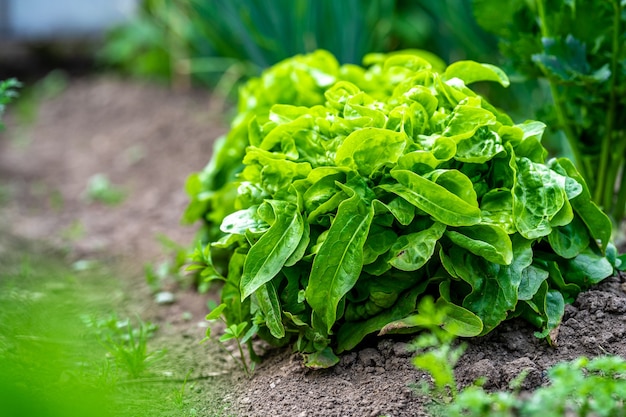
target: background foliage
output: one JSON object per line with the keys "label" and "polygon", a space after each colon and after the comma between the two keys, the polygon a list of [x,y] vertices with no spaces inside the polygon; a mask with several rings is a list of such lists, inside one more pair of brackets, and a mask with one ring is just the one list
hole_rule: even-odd
{"label": "background foliage", "polygon": [[589,184],[594,199],[618,222],[624,217],[626,206],[626,176],[624,172],[626,157],[626,26],[626,3],[622,0],[570,1],[527,1],[519,0],[507,2],[488,0],[474,0],[474,12],[478,21],[484,28],[497,35],[501,52],[508,60],[507,66],[528,79],[539,79],[547,83],[552,100],[537,110],[541,118],[566,138],[568,152]]}
{"label": "background foliage", "polygon": [[192,0],[143,0],[139,18],[113,31],[102,53],[104,61],[133,74],[174,80],[191,76],[194,80],[213,85],[226,74],[226,80],[259,74],[261,70],[293,55],[325,49],[333,53],[341,63],[360,63],[365,54],[371,52],[386,52],[398,49],[417,48],[429,50],[449,61],[468,58],[489,61],[496,51],[495,38],[478,27],[471,14],[470,2],[466,0],[425,1],[391,0],[347,0],[343,1],[321,0],[244,0],[235,2],[223,0],[208,1]]}

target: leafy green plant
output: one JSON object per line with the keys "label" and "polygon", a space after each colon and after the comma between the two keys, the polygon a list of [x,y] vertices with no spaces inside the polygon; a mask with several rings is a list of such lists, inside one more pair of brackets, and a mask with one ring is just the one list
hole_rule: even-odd
{"label": "leafy green plant", "polygon": [[4,126],[1,122],[1,118],[5,110],[7,104],[8,104],[18,96],[17,89],[22,86],[20,82],[13,78],[0,82],[0,130],[4,128]]}
{"label": "leafy green plant", "polygon": [[225,139],[219,142],[207,170],[190,176],[186,187],[192,200],[185,214],[186,221],[205,220],[206,245],[192,255],[193,267],[207,280],[223,281],[221,312],[229,326],[240,326],[277,345],[292,342],[310,367],[329,367],[338,360],[334,353],[352,349],[369,334],[418,331],[421,327],[417,306],[422,296],[432,293],[437,308],[446,311],[445,323],[458,336],[484,335],[508,318],[522,316],[536,325],[542,338],[560,323],[565,304],[585,288],[611,275],[614,267],[604,255],[611,237],[611,222],[593,202],[585,181],[568,159],[545,160],[547,154],[540,141],[545,125],[532,120],[517,124],[465,85],[480,81],[495,81],[506,87],[509,79],[498,67],[464,60],[447,67],[436,57],[422,51],[366,56],[366,68],[353,65],[340,66],[330,53],[319,51],[281,62],[242,88],[238,115]]}
{"label": "leafy green plant", "polygon": [[467,347],[464,343],[453,345],[456,338],[454,332],[445,329],[453,324],[447,320],[445,309],[437,309],[431,297],[424,297],[419,304],[417,309],[418,315],[414,323],[425,330],[411,343],[410,347],[417,351],[417,355],[413,357],[412,362],[416,368],[428,372],[433,379],[434,391],[428,386],[418,388],[427,393],[431,394],[433,400],[442,400],[447,403],[457,396],[457,386],[453,369]]}
{"label": "leafy green plant", "polygon": [[626,213],[626,175],[622,174],[625,168],[626,152],[626,51],[624,40],[626,33],[626,2],[618,0],[576,1],[547,1],[543,0],[502,2],[489,0],[474,0],[474,10],[479,23],[500,38],[501,51],[509,60],[509,65],[524,76],[531,78],[542,78],[547,81],[553,100],[542,111],[550,120],[550,124],[564,134],[577,167],[589,185],[592,198],[619,223]]}
{"label": "leafy green plant", "polygon": [[[237,362],[240,364],[242,369],[249,378],[254,370],[255,363],[258,359],[254,353],[252,346],[252,338],[258,329],[258,324],[254,324],[250,328],[246,322],[230,324],[227,317],[224,313],[226,306],[224,303],[215,308],[206,316],[206,320],[211,321],[220,320],[226,327],[223,333],[219,338],[219,343],[225,343],[232,340],[236,342],[239,358],[236,358],[231,352],[227,350],[228,354]],[[203,343],[211,339],[211,329],[209,326],[206,331],[206,336],[201,342]],[[249,361],[246,357],[244,349],[247,345]]]}
{"label": "leafy green plant", "polygon": [[559,363],[547,372],[551,384],[539,388],[530,395],[523,398],[515,393],[505,392],[488,393],[478,387],[470,387],[462,391],[446,410],[446,415],[453,417],[459,416],[472,417],[486,416],[511,417],[517,416],[522,417],[558,417],[572,415],[583,417],[599,416],[614,417],[625,415],[626,387],[626,360],[616,356],[606,356],[593,359],[582,357],[570,362]]}

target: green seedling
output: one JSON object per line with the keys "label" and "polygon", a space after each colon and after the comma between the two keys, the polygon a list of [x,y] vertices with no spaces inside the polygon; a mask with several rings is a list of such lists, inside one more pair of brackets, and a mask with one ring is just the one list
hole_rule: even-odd
{"label": "green seedling", "polygon": [[411,343],[410,347],[417,352],[412,361],[416,368],[427,372],[432,378],[434,385],[434,391],[424,386],[426,392],[432,394],[434,399],[438,399],[449,402],[457,396],[457,386],[454,374],[454,368],[465,350],[466,344],[453,345],[456,338],[454,333],[445,329],[447,319],[445,309],[438,309],[431,298],[425,297],[418,307],[418,313],[413,320],[413,324],[421,327],[425,330]]}
{"label": "green seedling", "polygon": [[445,411],[447,416],[454,417],[559,417],[572,415],[583,417],[616,417],[625,415],[626,393],[626,360],[616,356],[604,356],[593,359],[582,357],[570,362],[559,363],[548,371],[550,383],[527,395],[521,396],[514,392],[501,392],[489,393],[478,387],[471,387],[461,392],[456,399]]}
{"label": "green seedling", "polygon": [[100,334],[100,342],[106,349],[113,360],[117,367],[124,370],[131,378],[137,378],[145,373],[154,364],[163,359],[166,351],[161,351],[149,352],[147,346],[149,338],[153,335],[157,328],[155,325],[137,319],[138,324],[134,327],[130,320],[119,320],[116,315],[112,315],[104,319],[87,319],[88,323],[99,330]]}
{"label": "green seedling", "polygon": [[115,205],[120,204],[124,200],[126,196],[123,190],[111,184],[111,183],[107,176],[103,174],[96,174],[90,178],[86,189],[85,196],[88,201],[95,202],[100,202],[109,205]]}
{"label": "green seedling", "polygon": [[[256,333],[258,326],[253,326],[248,329],[248,323],[241,323],[228,325],[225,317],[223,313],[226,307],[224,303],[215,308],[206,316],[206,320],[211,322],[219,320],[227,326],[223,333],[218,340],[222,344],[231,340],[235,340],[239,354],[239,358],[236,358],[229,350],[225,349],[230,356],[240,365],[246,376],[251,377],[254,368],[256,357],[252,348],[251,341],[252,336]],[[203,343],[211,339],[211,327],[207,328],[205,338],[200,342]],[[249,360],[246,357],[244,350],[245,344],[248,344]]]}
{"label": "green seedling", "polygon": [[173,391],[173,399],[176,406],[181,410],[184,408],[185,404],[185,391],[187,384],[188,379],[190,374],[191,374],[192,370],[189,370],[185,376],[184,380],[180,389]]}

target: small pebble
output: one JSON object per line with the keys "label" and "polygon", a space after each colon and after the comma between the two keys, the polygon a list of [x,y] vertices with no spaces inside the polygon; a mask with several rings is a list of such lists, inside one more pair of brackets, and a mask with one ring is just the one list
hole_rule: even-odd
{"label": "small pebble", "polygon": [[175,302],[175,298],[173,293],[167,291],[163,291],[156,294],[155,299],[156,303],[162,305],[171,304]]}

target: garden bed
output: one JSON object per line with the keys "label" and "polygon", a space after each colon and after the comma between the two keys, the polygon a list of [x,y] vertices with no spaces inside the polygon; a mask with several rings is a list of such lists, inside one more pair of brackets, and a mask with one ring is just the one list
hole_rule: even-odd
{"label": "garden bed", "polygon": [[[232,388],[223,393],[228,415],[249,416],[412,416],[425,414],[427,399],[409,386],[428,377],[411,366],[411,353],[406,350],[410,338],[370,339],[360,350],[342,355],[340,363],[330,370],[314,371],[302,367],[298,358],[285,349],[268,351],[251,380],[244,377],[220,349],[197,344],[203,335],[202,321],[207,296],[176,288],[178,301],[169,306],[156,306],[137,264],[167,260],[156,237],[161,233],[181,245],[191,245],[196,228],[180,226],[179,219],[187,203],[183,187],[187,174],[201,169],[209,159],[213,140],[228,129],[223,106],[204,92],[174,93],[165,88],[104,77],[73,80],[56,95],[33,101],[37,115],[29,126],[20,123],[16,105],[0,141],[0,177],[3,185],[2,228],[19,237],[45,241],[67,251],[73,260],[114,259],[122,269],[134,262],[127,276],[134,280],[130,286],[141,301],[142,316],[160,325],[155,344],[172,346],[181,358],[179,372],[183,377],[190,368],[197,389],[192,395],[199,408],[216,400],[208,392],[217,384]],[[623,277],[613,277],[582,295],[567,309],[554,348],[533,336],[534,329],[519,321],[507,322],[485,337],[471,340],[456,369],[458,382],[466,386],[480,377],[487,377],[486,388],[504,388],[522,369],[529,372],[522,388],[530,390],[546,382],[545,370],[557,362],[584,355],[595,356],[609,353],[626,357],[626,295]],[[116,206],[89,199],[89,180],[100,173],[128,197]],[[222,365],[217,366],[206,355],[222,355]]]}

